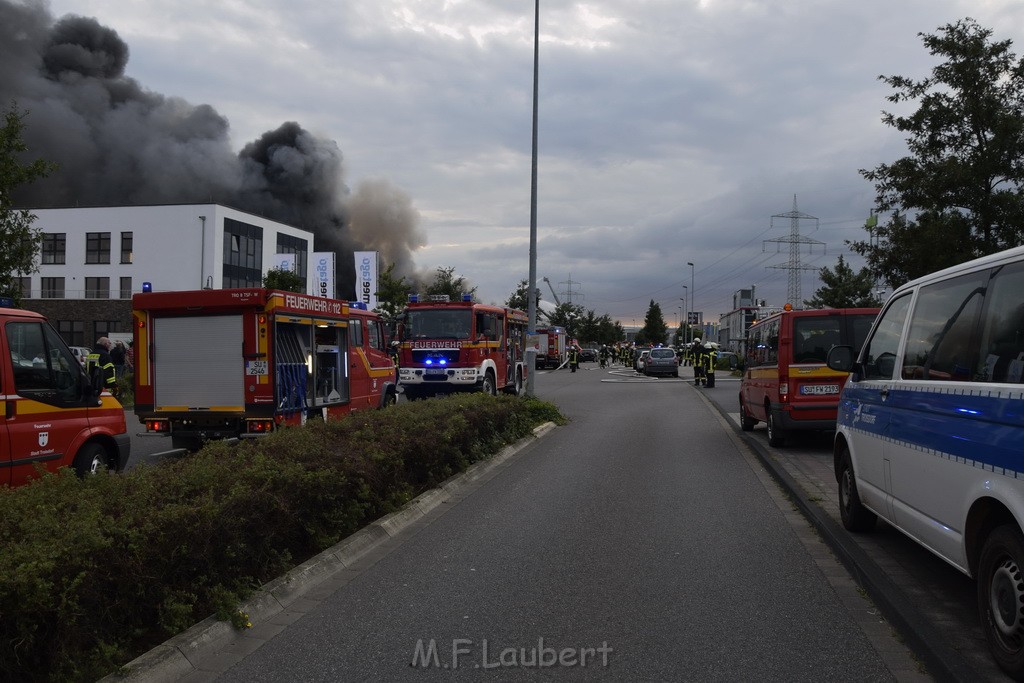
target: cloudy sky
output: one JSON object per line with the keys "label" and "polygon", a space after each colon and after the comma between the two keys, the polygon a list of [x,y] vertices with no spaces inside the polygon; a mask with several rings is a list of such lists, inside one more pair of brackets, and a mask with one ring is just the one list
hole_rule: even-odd
{"label": "cloudy sky", "polygon": [[[707,320],[731,309],[733,292],[753,286],[771,305],[786,303],[788,276],[789,244],[791,220],[777,217],[794,209],[818,219],[799,221],[800,233],[825,244],[801,251],[801,266],[832,267],[841,253],[859,267],[843,241],[862,238],[875,191],[857,172],[904,155],[903,139],[879,120],[890,89],[876,78],[882,74],[923,78],[936,63],[917,36],[969,16],[1023,50],[1024,4],[1017,0],[540,0],[538,284],[549,301],[546,276],[561,297],[630,324],[641,321],[652,299],[660,304],[669,324],[676,324],[686,292]],[[212,108],[228,121],[231,145],[237,150],[288,120],[338,144],[344,164],[344,182],[350,189],[381,182],[411,200],[417,238],[411,246],[417,270],[451,267],[477,287],[481,300],[500,303],[528,273],[529,245],[534,3],[530,0],[118,0],[51,0],[48,11],[57,19],[68,13],[94,18],[117,33],[131,51],[124,73],[149,91]],[[802,299],[810,298],[819,285],[816,271],[805,271],[800,280]]]}

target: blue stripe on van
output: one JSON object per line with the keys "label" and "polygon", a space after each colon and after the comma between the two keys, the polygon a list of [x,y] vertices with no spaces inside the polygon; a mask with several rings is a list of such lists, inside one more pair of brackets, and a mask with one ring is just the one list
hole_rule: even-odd
{"label": "blue stripe on van", "polygon": [[849,382],[844,389],[839,408],[838,421],[843,426],[909,447],[930,452],[942,457],[958,459],[989,468],[1024,474],[1024,391],[953,383],[947,385],[891,388],[886,401],[880,401],[880,383]]}

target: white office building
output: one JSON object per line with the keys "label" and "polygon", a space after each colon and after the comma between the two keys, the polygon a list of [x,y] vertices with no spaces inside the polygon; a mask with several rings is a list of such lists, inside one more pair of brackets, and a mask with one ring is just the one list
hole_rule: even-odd
{"label": "white office building", "polygon": [[261,286],[264,274],[278,266],[276,254],[294,254],[295,270],[309,285],[313,280],[312,263],[313,233],[215,203],[174,205],[44,209],[30,210],[36,217],[33,226],[43,232],[37,272],[21,279],[23,307],[44,313],[69,344],[91,346],[97,337],[130,330],[131,294],[142,291],[144,284],[156,291],[166,291]]}

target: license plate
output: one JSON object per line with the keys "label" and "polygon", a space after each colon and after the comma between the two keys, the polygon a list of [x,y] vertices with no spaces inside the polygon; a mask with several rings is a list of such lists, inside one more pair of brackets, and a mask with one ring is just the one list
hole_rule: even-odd
{"label": "license plate", "polygon": [[426,368],[425,374],[430,375],[441,375],[445,374],[445,368]]}
{"label": "license plate", "polygon": [[840,393],[840,388],[838,384],[832,384],[828,385],[802,385],[799,392],[803,395],[836,395]]}

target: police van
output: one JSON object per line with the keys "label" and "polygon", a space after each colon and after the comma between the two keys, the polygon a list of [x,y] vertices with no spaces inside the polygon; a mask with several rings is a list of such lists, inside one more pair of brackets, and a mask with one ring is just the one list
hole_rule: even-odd
{"label": "police van", "polygon": [[100,389],[101,383],[91,380],[82,365],[57,333],[40,314],[18,309],[0,307],[0,404],[4,417],[0,424],[0,485],[17,486],[36,476],[38,469],[53,470],[67,465],[83,475],[102,469],[123,470],[130,454],[130,437],[127,433],[123,408],[114,396]]}
{"label": "police van", "polygon": [[937,272],[898,287],[882,310],[862,348],[836,347],[829,354],[828,367],[851,373],[840,397],[834,453],[842,522],[851,531],[869,531],[880,517],[977,582],[979,613],[993,655],[1004,671],[1017,678],[1024,677],[1024,386],[1024,249],[1019,247]]}

